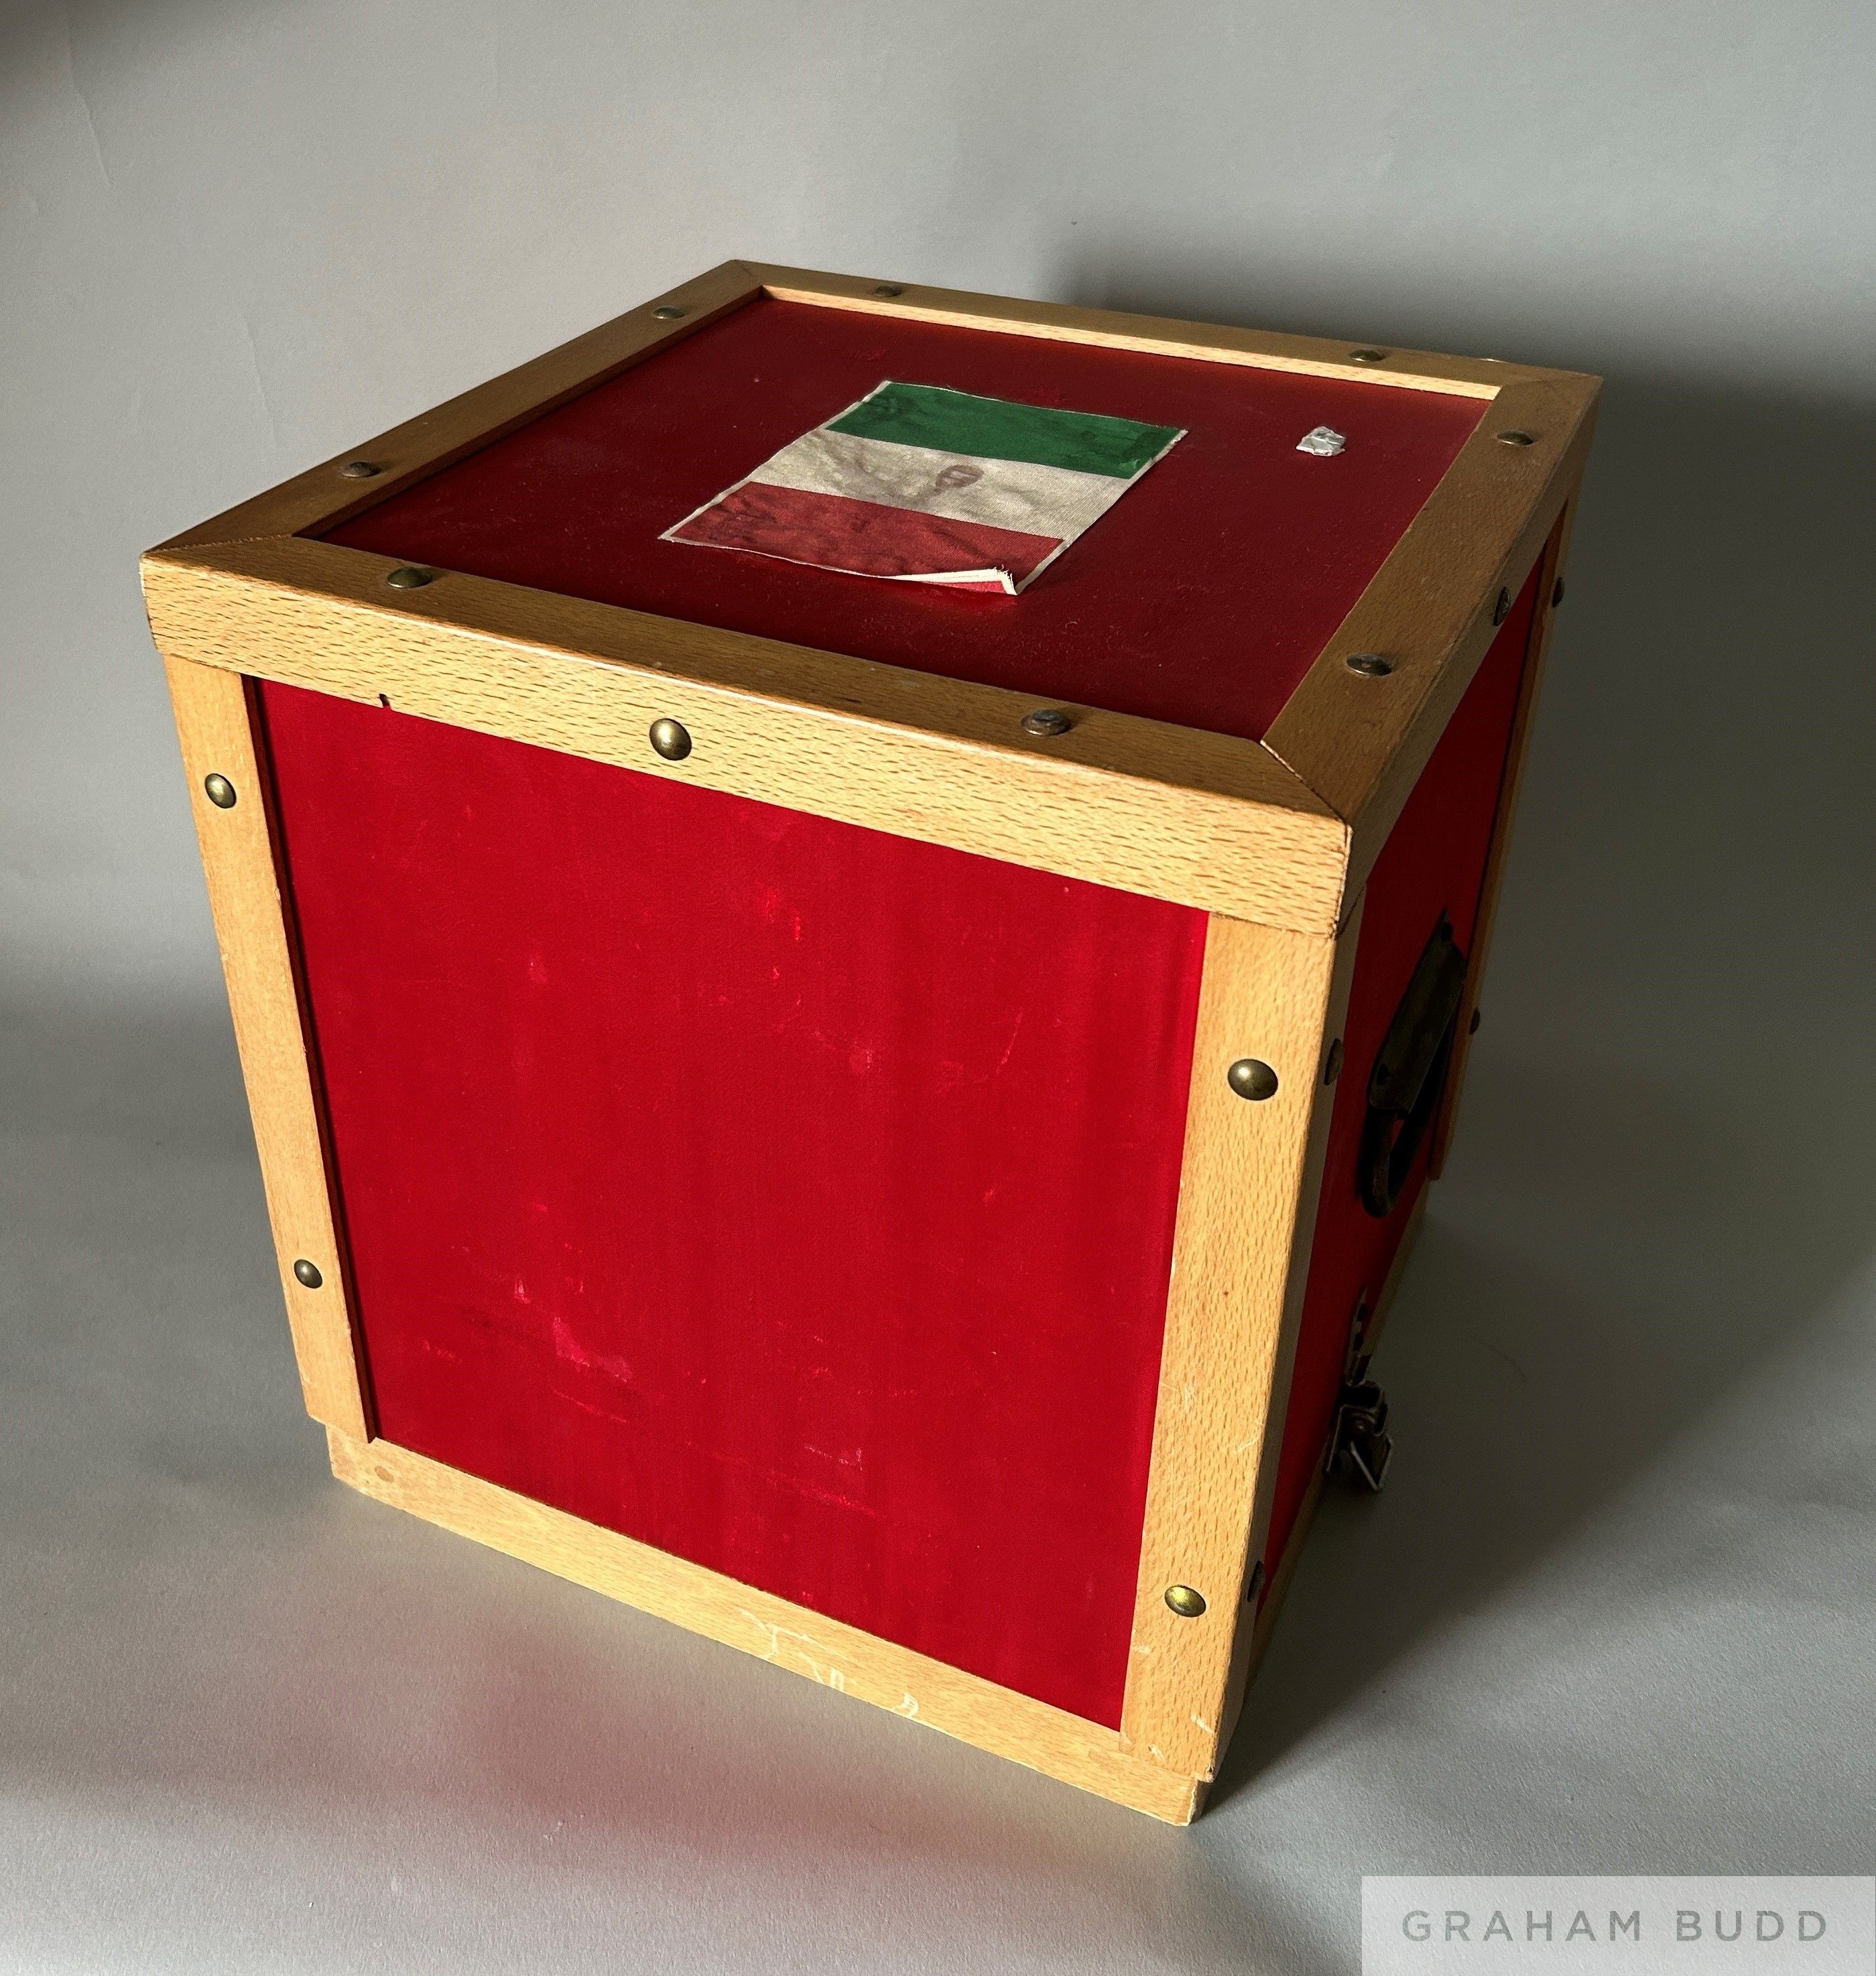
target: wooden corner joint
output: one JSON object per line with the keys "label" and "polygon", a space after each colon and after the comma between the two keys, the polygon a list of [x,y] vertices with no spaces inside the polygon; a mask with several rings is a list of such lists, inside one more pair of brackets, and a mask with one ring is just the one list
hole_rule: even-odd
{"label": "wooden corner joint", "polygon": [[[1264,745],[1351,830],[1349,889],[1358,891],[1446,725],[1496,636],[1499,598],[1521,587],[1580,481],[1593,424],[1599,380],[1565,372],[1528,376],[1504,387],[1410,526],[1272,723]],[[1376,665],[1351,667],[1350,659],[1371,656]]]}
{"label": "wooden corner joint", "polygon": [[1213,917],[1206,945],[1122,1735],[1126,1747],[1167,1769],[1205,1780],[1216,1772],[1233,1704],[1233,1667],[1241,1665],[1247,1577],[1270,1509],[1331,1108],[1322,1075],[1328,1045],[1342,1018],[1360,927],[1358,903],[1339,935],[1313,936]]}
{"label": "wooden corner joint", "polygon": [[699,330],[756,297],[761,287],[746,263],[725,262],[548,351],[432,408],[160,545],[156,553],[328,530],[356,516]]}

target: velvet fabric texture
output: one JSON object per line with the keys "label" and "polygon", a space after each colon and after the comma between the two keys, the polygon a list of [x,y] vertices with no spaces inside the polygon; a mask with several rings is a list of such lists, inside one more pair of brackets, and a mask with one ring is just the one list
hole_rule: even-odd
{"label": "velvet fabric texture", "polygon": [[[390,556],[1081,704],[1260,739],[1483,416],[1484,400],[948,326],[761,298],[332,532],[331,540]],[[785,446],[872,390],[885,377],[1185,429],[1185,436],[1019,597],[963,594],[809,570],[743,552],[701,554],[659,537]],[[1347,435],[1346,450],[1329,459],[1298,453],[1298,439],[1323,423]]]}
{"label": "velvet fabric texture", "polygon": [[391,1441],[1111,1727],[1118,1725],[1126,1675],[1205,924],[1200,912],[283,686],[261,696],[379,1428]]}

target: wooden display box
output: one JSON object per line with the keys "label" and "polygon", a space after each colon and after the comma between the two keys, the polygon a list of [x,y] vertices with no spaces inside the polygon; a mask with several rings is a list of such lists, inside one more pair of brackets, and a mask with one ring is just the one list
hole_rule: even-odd
{"label": "wooden display box", "polygon": [[[176,712],[304,1394],[340,1478],[371,1496],[926,1724],[1170,1821],[1191,1819],[1216,1770],[1326,1469],[1382,1465],[1386,1424],[1363,1362],[1453,1122],[1516,783],[1598,389],[1582,376],[729,263],[149,553],[143,581]],[[1178,426],[1188,436],[1020,597],[962,595],[663,542],[662,531],[885,377]],[[1318,425],[1347,436],[1334,458],[1296,450]]]}

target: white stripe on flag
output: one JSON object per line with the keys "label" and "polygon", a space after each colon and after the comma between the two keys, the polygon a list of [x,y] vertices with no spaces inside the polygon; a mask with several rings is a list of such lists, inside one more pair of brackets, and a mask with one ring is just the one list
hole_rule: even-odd
{"label": "white stripe on flag", "polygon": [[783,448],[748,477],[751,481],[901,508],[1066,541],[1087,529],[1133,483],[1113,477],[1025,463],[954,454],[833,432],[823,426]]}

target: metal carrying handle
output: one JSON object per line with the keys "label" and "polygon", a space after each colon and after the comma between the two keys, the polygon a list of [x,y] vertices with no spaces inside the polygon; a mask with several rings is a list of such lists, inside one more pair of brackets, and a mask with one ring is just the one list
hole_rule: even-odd
{"label": "metal carrying handle", "polygon": [[1424,948],[1391,1025],[1371,1075],[1358,1167],[1361,1196],[1368,1212],[1380,1219],[1392,1213],[1439,1105],[1450,1062],[1467,971],[1466,959],[1453,940],[1450,924],[1443,914]]}

